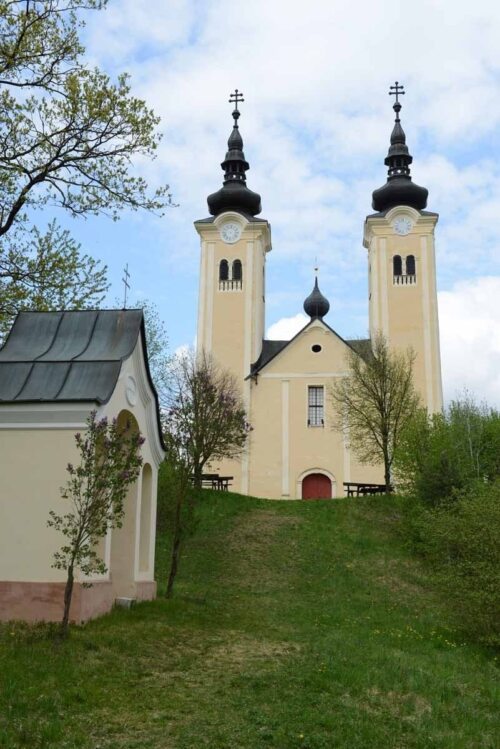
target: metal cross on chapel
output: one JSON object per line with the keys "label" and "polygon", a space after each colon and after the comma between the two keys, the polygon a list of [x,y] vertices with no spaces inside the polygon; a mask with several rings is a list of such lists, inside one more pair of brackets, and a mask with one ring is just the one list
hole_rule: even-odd
{"label": "metal cross on chapel", "polygon": [[244,101],[243,94],[237,89],[235,89],[235,92],[230,95],[229,103],[234,103],[235,105],[235,111],[238,111],[238,103]]}
{"label": "metal cross on chapel", "polygon": [[396,104],[399,104],[399,95],[404,95],[405,93],[404,89],[404,85],[399,83],[397,80],[394,85],[391,85],[390,88],[389,95],[395,95],[396,98],[395,101]]}
{"label": "metal cross on chapel", "polygon": [[128,282],[130,275],[128,271],[128,263],[127,263],[124,269],[124,276],[122,279],[122,281],[124,285],[124,300],[123,309],[126,309],[127,299],[127,291],[130,290],[130,285]]}

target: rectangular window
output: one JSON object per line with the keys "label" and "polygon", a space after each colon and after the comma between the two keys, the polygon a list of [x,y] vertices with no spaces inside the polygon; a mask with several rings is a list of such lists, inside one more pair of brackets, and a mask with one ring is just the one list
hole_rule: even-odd
{"label": "rectangular window", "polygon": [[324,426],[324,386],[308,386],[308,426],[313,427]]}

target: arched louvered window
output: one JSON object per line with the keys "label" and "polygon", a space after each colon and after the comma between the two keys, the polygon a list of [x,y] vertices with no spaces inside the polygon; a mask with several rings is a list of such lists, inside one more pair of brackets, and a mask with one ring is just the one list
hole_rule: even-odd
{"label": "arched louvered window", "polygon": [[242,265],[241,260],[237,259],[233,261],[232,268],[232,280],[235,281],[242,281]]}
{"label": "arched louvered window", "polygon": [[410,255],[406,257],[406,275],[409,276],[415,276],[416,274],[415,256],[414,255]]}
{"label": "arched louvered window", "polygon": [[393,258],[393,275],[396,276],[401,276],[402,274],[402,260],[401,256],[397,255],[396,254]]}
{"label": "arched louvered window", "polygon": [[229,265],[227,260],[224,259],[220,261],[219,272],[219,280],[222,281],[227,281],[229,278]]}

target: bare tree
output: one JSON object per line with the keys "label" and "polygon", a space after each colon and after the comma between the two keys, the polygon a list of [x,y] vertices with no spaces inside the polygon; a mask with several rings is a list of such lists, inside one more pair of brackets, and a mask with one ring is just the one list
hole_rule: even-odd
{"label": "bare tree", "polygon": [[372,341],[360,346],[359,351],[350,350],[347,355],[348,376],[341,379],[330,388],[331,401],[336,413],[334,428],[347,436],[358,458],[364,463],[383,462],[386,493],[391,491],[392,467],[395,450],[402,430],[416,411],[420,402],[413,383],[414,352],[410,349],[403,353],[391,351],[383,333],[378,333]]}
{"label": "bare tree", "polygon": [[124,513],[124,501],[129,487],[137,478],[142,462],[140,447],[144,440],[138,431],[120,428],[115,419],[109,424],[107,419],[96,420],[96,413],[92,412],[87,423],[87,429],[84,434],[76,433],[75,440],[81,458],[79,466],[68,464],[67,469],[69,476],[66,486],[60,489],[62,498],[71,501],[70,512],[60,515],[51,510],[47,524],[62,533],[66,538],[66,542],[54,555],[53,568],[67,570],[67,578],[64,595],[64,607],[61,625],[61,637],[66,637],[68,633],[69,617],[74,584],[75,569],[79,569],[86,575],[105,572],[107,567],[96,551],[96,546],[100,538],[105,536],[109,528],[121,526]]}
{"label": "bare tree", "polygon": [[174,477],[172,481],[175,506],[171,563],[166,595],[171,596],[174,582],[178,567],[182,542],[186,524],[193,515],[194,505],[193,482],[195,488],[201,488],[203,471],[207,463],[216,459],[237,457],[242,451],[246,440],[248,429],[243,401],[235,377],[227,370],[219,366],[210,355],[203,353],[197,355],[189,351],[173,363],[168,382],[168,401],[164,419],[164,435],[166,447],[166,459],[170,464]]}

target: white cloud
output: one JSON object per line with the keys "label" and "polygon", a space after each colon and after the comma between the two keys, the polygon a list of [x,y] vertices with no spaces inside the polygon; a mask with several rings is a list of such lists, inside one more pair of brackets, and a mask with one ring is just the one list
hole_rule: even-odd
{"label": "white cloud", "polygon": [[491,405],[500,408],[500,276],[491,276],[456,283],[450,291],[440,292],[438,296],[439,302],[440,330],[444,396],[447,401],[458,395],[466,388],[472,392],[478,401],[484,400]]}
{"label": "white cloud", "polygon": [[[291,337],[307,318],[294,314],[309,291],[311,271],[317,257],[332,307],[329,322],[342,333],[364,335],[366,322],[366,254],[361,245],[363,219],[370,211],[371,191],[385,182],[384,163],[393,116],[386,87],[397,77],[408,87],[401,116],[414,162],[411,171],[416,182],[429,188],[429,209],[441,213],[436,237],[438,279],[446,305],[463,293],[458,279],[500,274],[498,226],[500,211],[500,169],[494,156],[500,147],[500,99],[497,95],[500,73],[500,4],[495,0],[422,0],[418,3],[364,0],[318,0],[308,5],[281,0],[234,3],[227,0],[175,0],[153,3],[149,0],[121,0],[110,4],[104,13],[89,13],[88,46],[92,59],[113,74],[123,69],[131,72],[133,90],[160,114],[164,136],[155,163],[139,162],[140,169],[153,184],[170,182],[175,201],[181,204],[154,226],[158,246],[151,248],[160,271],[148,281],[150,298],[165,298],[164,316],[171,331],[173,344],[191,339],[196,316],[186,284],[196,287],[199,243],[191,222],[206,215],[206,196],[222,184],[221,164],[231,124],[228,94],[237,85],[246,95],[240,123],[250,167],[248,186],[262,194],[263,216],[273,224],[273,250],[268,259],[270,312],[282,318],[269,329],[279,338]],[[446,362],[453,352],[446,342],[446,310],[443,306],[443,366],[447,391],[452,378]],[[491,383],[496,377],[492,363]]]}
{"label": "white cloud", "polygon": [[295,336],[309,321],[309,319],[304,313],[299,313],[292,317],[286,317],[279,320],[268,328],[267,333],[267,338],[271,340],[289,340]]}

